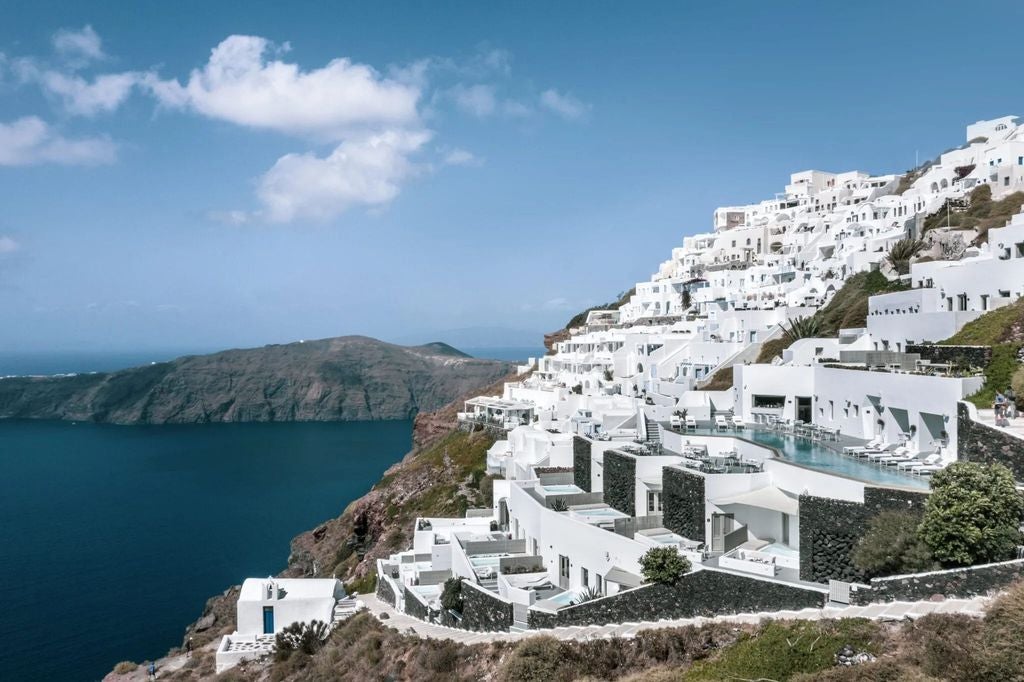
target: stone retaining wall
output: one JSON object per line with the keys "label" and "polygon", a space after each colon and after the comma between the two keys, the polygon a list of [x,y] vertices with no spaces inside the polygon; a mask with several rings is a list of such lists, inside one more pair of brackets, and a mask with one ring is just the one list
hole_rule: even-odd
{"label": "stone retaining wall", "polygon": [[591,442],[578,436],[574,436],[573,441],[573,463],[574,481],[575,485],[587,492],[591,492],[591,454],[592,446]]}
{"label": "stone retaining wall", "polygon": [[999,463],[1009,468],[1017,481],[1024,481],[1024,439],[1017,438],[992,427],[979,423],[970,417],[969,407],[961,401],[957,406],[958,446],[958,458],[962,461],[968,461],[987,464]]}
{"label": "stone retaining wall", "polygon": [[799,514],[800,520],[800,578],[805,581],[823,583],[830,579],[852,582],[864,582],[867,577],[853,566],[852,555],[871,518],[884,510],[923,508],[928,494],[884,488],[865,487],[863,504],[849,501],[805,495],[800,496]]}
{"label": "stone retaining wall", "polygon": [[689,539],[705,542],[705,481],[703,477],[674,467],[663,467],[662,507],[665,527],[674,532]]}
{"label": "stone retaining wall", "polygon": [[415,618],[429,622],[429,607],[410,589],[405,589],[403,604],[405,613]]}
{"label": "stone retaining wall", "polygon": [[603,480],[604,492],[604,502],[613,508],[630,516],[635,516],[636,483],[635,479],[636,463],[633,457],[611,450],[604,452],[604,476]]}
{"label": "stone retaining wall", "polygon": [[477,631],[508,631],[513,622],[513,605],[496,594],[480,587],[468,581],[464,581],[461,593],[463,601],[462,620],[459,626],[465,629]]}
{"label": "stone retaining wall", "polygon": [[947,598],[971,598],[999,590],[1020,579],[1024,579],[1024,560],[1010,561],[963,568],[872,579],[867,589],[861,589],[851,592],[851,603],[860,605],[874,602],[913,601],[927,600],[936,595],[942,595]]}
{"label": "stone retaining wall", "polygon": [[394,607],[396,603],[396,596],[388,578],[384,576],[378,576],[376,594],[380,600]]}
{"label": "stone retaining wall", "polygon": [[937,363],[949,364],[964,363],[973,367],[983,368],[988,366],[992,355],[992,348],[987,346],[940,345],[930,344],[907,344],[905,349],[907,353],[918,353],[922,359]]}
{"label": "stone retaining wall", "polygon": [[594,625],[720,615],[739,613],[823,607],[827,596],[824,592],[781,583],[706,569],[687,574],[675,587],[656,584],[646,585],[611,596],[562,609],[554,613],[531,609],[529,613],[530,628],[546,628],[575,625]]}

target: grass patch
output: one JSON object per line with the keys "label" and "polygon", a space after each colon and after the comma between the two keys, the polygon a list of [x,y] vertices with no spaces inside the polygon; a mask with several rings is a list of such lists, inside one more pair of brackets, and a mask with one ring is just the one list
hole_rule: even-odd
{"label": "grass patch", "polygon": [[765,364],[769,363],[776,357],[780,357],[783,351],[788,349],[792,342],[783,336],[782,338],[774,339],[764,342],[755,361],[756,364]]}
{"label": "grass patch", "polygon": [[1018,342],[1024,341],[1024,297],[1011,304],[988,312],[968,323],[956,335],[938,343],[942,345],[979,345],[994,346],[1001,343]]}
{"label": "grass patch", "polygon": [[922,234],[939,227],[948,227],[961,230],[974,229],[979,231],[978,243],[987,241],[987,233],[989,229],[1004,226],[1024,205],[1024,192],[1015,192],[998,201],[993,201],[991,187],[987,183],[974,189],[969,196],[969,207],[965,210],[948,210],[945,204],[938,210],[925,218],[922,228]]}
{"label": "grass patch", "polygon": [[586,321],[588,314],[593,311],[600,310],[617,310],[627,303],[631,297],[635,294],[635,285],[634,287],[620,294],[618,300],[608,303],[591,307],[573,316],[567,323],[565,327],[567,329],[582,326]]}
{"label": "grass patch", "polygon": [[874,623],[864,619],[847,619],[839,621],[811,622],[768,622],[752,637],[740,641],[706,662],[699,662],[678,679],[687,681],[744,679],[749,680],[769,679],[774,680],[785,680],[799,673],[816,673],[834,666],[834,654],[846,644],[858,650],[879,653],[879,627]]}
{"label": "grass patch", "polygon": [[890,281],[878,271],[858,273],[850,277],[841,289],[835,293],[829,304],[814,314],[822,337],[836,337],[841,328],[861,328],[867,325],[868,302],[869,296],[906,290],[907,285],[899,281]]}
{"label": "grass patch", "polygon": [[727,390],[733,387],[734,374],[734,370],[733,366],[729,366],[722,368],[715,372],[708,383],[703,386],[700,390],[713,391],[718,391]]}
{"label": "grass patch", "polygon": [[991,360],[985,370],[985,381],[981,389],[966,399],[971,402],[979,408],[988,409],[994,404],[997,392],[1005,392],[1011,385],[1012,377],[1020,366],[1017,360],[1017,354],[1022,344],[1017,343],[1007,343],[993,346]]}

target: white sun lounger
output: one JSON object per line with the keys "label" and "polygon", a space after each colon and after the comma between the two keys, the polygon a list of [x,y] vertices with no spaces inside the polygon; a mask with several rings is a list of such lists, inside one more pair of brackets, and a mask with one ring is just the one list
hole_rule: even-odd
{"label": "white sun lounger", "polygon": [[686,429],[691,430],[697,430],[697,422],[695,418],[691,416],[687,416],[685,419],[685,423]]}
{"label": "white sun lounger", "polygon": [[724,416],[718,415],[715,418],[715,425],[718,430],[727,430],[729,426]]}

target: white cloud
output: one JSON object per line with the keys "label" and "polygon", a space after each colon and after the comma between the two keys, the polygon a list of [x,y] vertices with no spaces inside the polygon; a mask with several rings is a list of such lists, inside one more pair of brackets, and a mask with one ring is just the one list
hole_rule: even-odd
{"label": "white cloud", "polygon": [[554,112],[568,120],[574,120],[579,119],[585,116],[589,113],[591,107],[578,99],[567,93],[563,94],[554,89],[548,89],[543,92],[540,97],[540,105]]}
{"label": "white cloud", "polygon": [[409,155],[420,149],[431,137],[427,131],[390,130],[380,133],[353,137],[341,143],[325,158],[312,153],[284,155],[260,179],[256,193],[264,208],[259,215],[270,222],[289,222],[297,219],[326,220],[340,214],[354,206],[380,206],[389,202],[398,195],[401,183],[416,172],[416,167],[409,159]]}
{"label": "white cloud", "polygon": [[304,72],[297,65],[267,57],[276,50],[270,41],[258,36],[231,35],[214,48],[207,64],[201,69],[193,70],[185,84],[148,78],[146,84],[161,103],[173,107],[187,107],[203,115],[245,126],[295,134],[340,140],[355,129],[382,126],[417,126],[419,117],[416,109],[421,90],[414,85],[384,78],[371,67],[342,58],[333,60],[324,67]]}
{"label": "white cloud", "polygon": [[498,105],[494,86],[481,84],[468,86],[461,84],[456,84],[450,91],[451,96],[458,108],[467,113],[481,118],[492,115],[497,109]]}
{"label": "white cloud", "polygon": [[69,61],[78,66],[90,61],[102,60],[106,57],[102,49],[102,42],[99,36],[89,24],[79,30],[63,29],[56,32],[52,39],[53,46],[56,52]]}
{"label": "white cloud", "polygon": [[458,148],[448,151],[443,158],[444,165],[461,166],[477,166],[482,165],[482,160],[472,153],[463,149]]}
{"label": "white cloud", "polygon": [[75,139],[64,137],[53,130],[47,123],[35,116],[28,116],[16,120],[8,124],[0,123],[0,166],[19,166],[52,163],[68,165],[96,165],[114,162],[116,155],[116,145],[106,137],[79,138]]}
{"label": "white cloud", "polygon": [[4,235],[0,235],[0,255],[12,253],[20,248],[20,245],[13,238]]}
{"label": "white cloud", "polygon": [[35,77],[44,90],[60,98],[63,102],[65,109],[72,114],[88,116],[115,111],[129,96],[134,86],[139,83],[142,75],[131,72],[100,75],[91,82],[77,76],[71,76],[54,71],[37,72]]}

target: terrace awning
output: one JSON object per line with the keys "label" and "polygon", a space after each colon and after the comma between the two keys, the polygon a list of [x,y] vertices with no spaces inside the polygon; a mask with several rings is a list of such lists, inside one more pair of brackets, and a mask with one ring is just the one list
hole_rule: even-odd
{"label": "terrace awning", "polygon": [[612,582],[624,587],[638,587],[642,582],[640,577],[614,565],[605,575],[605,581]]}
{"label": "terrace awning", "polygon": [[767,486],[749,492],[729,497],[715,499],[711,502],[718,506],[734,504],[739,504],[773,510],[796,516],[799,512],[799,502],[775,486]]}
{"label": "terrace awning", "polygon": [[661,479],[646,479],[640,479],[647,489],[653,492],[661,492],[663,489],[663,484]]}

